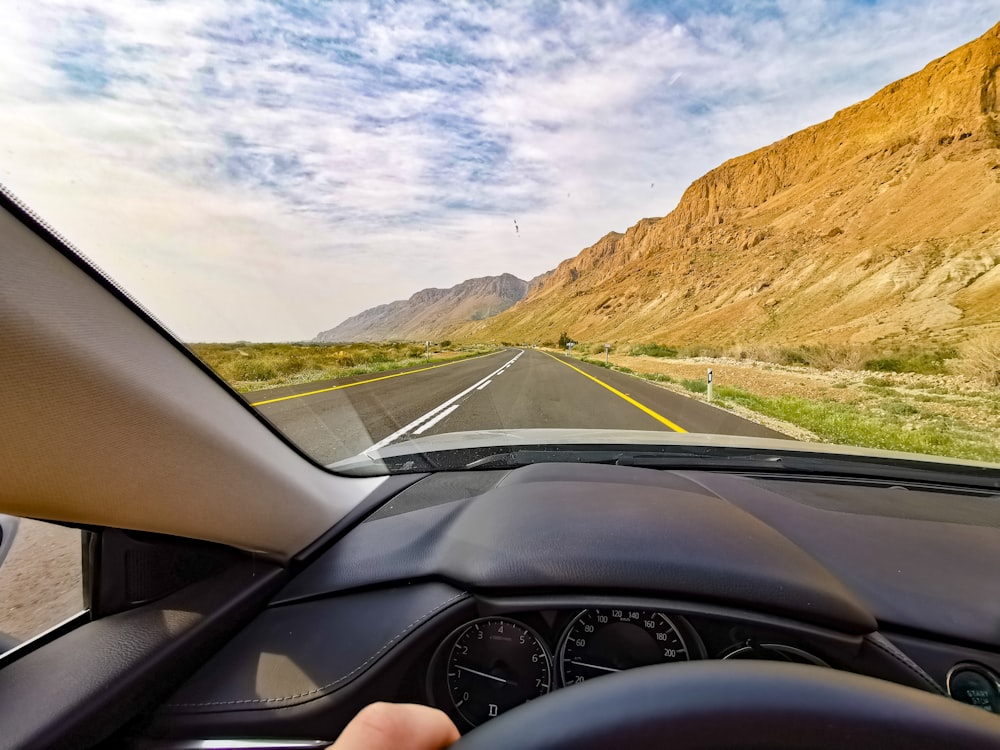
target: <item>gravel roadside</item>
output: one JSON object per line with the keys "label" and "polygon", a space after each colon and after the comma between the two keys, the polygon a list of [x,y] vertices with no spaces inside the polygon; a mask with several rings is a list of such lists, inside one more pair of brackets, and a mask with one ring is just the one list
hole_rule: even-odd
{"label": "gravel roadside", "polygon": [[81,546],[81,531],[31,520],[21,519],[10,553],[0,566],[0,633],[20,641],[33,637],[83,610]]}

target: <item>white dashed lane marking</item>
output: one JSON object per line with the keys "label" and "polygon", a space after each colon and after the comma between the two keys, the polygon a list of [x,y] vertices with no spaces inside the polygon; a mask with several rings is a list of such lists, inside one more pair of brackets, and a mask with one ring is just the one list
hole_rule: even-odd
{"label": "white dashed lane marking", "polygon": [[480,390],[489,384],[491,380],[513,364],[523,355],[524,350],[520,350],[514,357],[498,369],[405,426],[379,441],[363,452],[367,455],[391,443],[408,434],[420,434],[431,427],[437,424],[456,410],[460,406],[456,402],[473,391]]}

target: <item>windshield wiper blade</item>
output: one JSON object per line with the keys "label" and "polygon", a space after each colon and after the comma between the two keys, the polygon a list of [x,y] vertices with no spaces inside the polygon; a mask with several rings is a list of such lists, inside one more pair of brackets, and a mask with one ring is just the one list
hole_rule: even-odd
{"label": "windshield wiper blade", "polygon": [[594,449],[576,446],[554,446],[541,448],[511,448],[480,457],[464,465],[463,469],[471,469],[524,466],[536,463],[586,463],[669,469],[688,468],[732,470],[771,468],[782,461],[782,457],[770,454],[746,454],[728,455],[716,449],[670,447],[661,451],[651,452],[646,446],[640,452],[618,446],[611,448]]}
{"label": "windshield wiper blade", "polygon": [[517,467],[538,463],[569,463],[614,464],[624,455],[622,451],[611,451],[600,449],[584,449],[570,446],[550,449],[535,449],[513,448],[478,458],[466,464],[463,468],[470,469]]}
{"label": "windshield wiper blade", "polygon": [[784,464],[785,457],[771,454],[744,454],[730,455],[699,453],[686,451],[667,454],[636,453],[623,455],[614,463],[618,465],[645,468],[675,469],[680,468],[705,468],[727,470],[788,470],[788,466]]}

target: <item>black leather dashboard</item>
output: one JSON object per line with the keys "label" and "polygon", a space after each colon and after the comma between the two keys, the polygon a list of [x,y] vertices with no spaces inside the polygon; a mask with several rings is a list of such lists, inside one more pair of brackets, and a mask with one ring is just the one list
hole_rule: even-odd
{"label": "black leather dashboard", "polygon": [[750,514],[680,474],[632,468],[585,465],[535,465],[510,473],[493,489],[467,502],[429,508],[363,525],[295,580],[279,598],[284,602],[367,585],[417,578],[444,579],[464,588],[490,592],[582,590],[661,594],[746,605],[857,633],[873,631],[877,623],[861,602],[807,552]]}
{"label": "black leather dashboard", "polygon": [[[1000,669],[1000,598],[990,593],[1000,559],[1000,516],[995,498],[982,494],[838,481],[793,482],[782,478],[699,472],[672,472],[613,466],[556,464],[514,470],[431,475],[404,489],[286,585],[262,614],[185,685],[160,712],[149,731],[162,736],[274,736],[332,737],[359,706],[376,699],[429,701],[425,686],[432,654],[451,630],[475,618],[497,613],[515,618],[560,617],[584,607],[622,604],[671,612],[710,632],[717,622],[760,627],[819,650],[836,667],[938,692],[951,664],[969,658]],[[954,502],[961,524],[942,508]]]}

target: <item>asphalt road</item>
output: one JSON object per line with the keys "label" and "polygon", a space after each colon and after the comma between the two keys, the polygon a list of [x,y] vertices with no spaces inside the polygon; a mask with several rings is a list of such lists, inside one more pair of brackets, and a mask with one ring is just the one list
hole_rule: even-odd
{"label": "asphalt road", "polygon": [[599,428],[701,432],[763,437],[785,436],[737,416],[631,376],[537,350],[508,349],[482,357],[392,372],[258,391],[245,396],[264,416],[320,463],[326,464],[356,455],[374,445],[382,445],[410,438],[463,430],[531,428]]}

